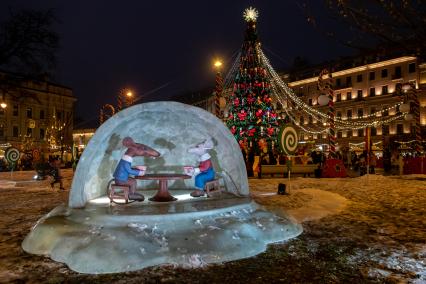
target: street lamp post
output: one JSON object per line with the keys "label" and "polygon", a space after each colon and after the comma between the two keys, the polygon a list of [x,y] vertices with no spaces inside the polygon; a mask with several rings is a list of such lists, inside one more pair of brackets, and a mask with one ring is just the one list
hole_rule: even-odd
{"label": "street lamp post", "polygon": [[118,95],[117,100],[117,108],[120,112],[120,110],[130,106],[133,105],[134,101],[134,94],[131,90],[127,89],[122,89]]}
{"label": "street lamp post", "polygon": [[223,79],[221,73],[222,62],[220,60],[216,60],[214,64],[214,68],[216,69],[215,91],[215,95],[214,99],[215,105],[215,114],[218,118],[222,118],[221,111],[220,100],[223,89]]}

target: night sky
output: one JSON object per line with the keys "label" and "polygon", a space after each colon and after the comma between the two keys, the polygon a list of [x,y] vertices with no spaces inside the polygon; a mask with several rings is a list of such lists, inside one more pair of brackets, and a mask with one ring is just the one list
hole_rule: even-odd
{"label": "night sky", "polygon": [[0,4],[0,19],[4,20],[8,8],[52,9],[60,22],[54,28],[60,34],[61,47],[58,53],[58,63],[54,81],[58,83],[72,88],[77,99],[76,115],[86,120],[96,123],[100,107],[106,103],[115,103],[117,93],[124,88],[131,88],[142,101],[162,100],[178,94],[214,86],[214,72],[212,66],[213,59],[217,57],[222,58],[225,64],[225,69],[231,65],[231,58],[241,47],[245,25],[242,15],[244,9],[252,5],[259,10],[258,27],[259,35],[264,51],[278,71],[291,66],[296,56],[301,56],[313,63],[336,58],[353,52],[325,38],[316,30],[306,22],[299,1],[227,1],[223,0],[209,1],[104,1],[98,0],[48,1],[2,0]]}

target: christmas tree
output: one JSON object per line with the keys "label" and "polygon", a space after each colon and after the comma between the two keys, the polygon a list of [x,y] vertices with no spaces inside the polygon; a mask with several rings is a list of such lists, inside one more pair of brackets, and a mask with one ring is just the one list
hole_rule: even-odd
{"label": "christmas tree", "polygon": [[257,149],[262,148],[267,144],[269,149],[274,146],[278,126],[277,115],[272,106],[271,91],[271,85],[264,66],[257,51],[260,46],[257,35],[256,26],[256,21],[258,14],[256,9],[250,7],[244,11],[244,17],[247,23],[247,27],[241,53],[239,68],[234,79],[233,90],[230,96],[229,107],[229,115],[227,121],[228,126],[242,148]]}

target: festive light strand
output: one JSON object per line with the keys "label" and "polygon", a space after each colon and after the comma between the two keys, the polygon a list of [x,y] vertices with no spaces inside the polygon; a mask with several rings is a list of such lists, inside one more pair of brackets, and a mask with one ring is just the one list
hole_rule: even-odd
{"label": "festive light strand", "polygon": [[[320,117],[323,119],[328,120],[329,116],[311,107],[294,94],[293,90],[286,85],[272,67],[268,58],[264,54],[258,46],[258,54],[260,54],[261,58],[272,78],[271,82],[275,83],[279,88],[276,88],[278,92],[276,92],[276,96],[283,95],[288,99],[293,102],[300,108],[307,113],[314,117]],[[373,121],[369,121],[367,122],[363,121],[357,122],[338,119],[335,118],[336,128],[341,129],[353,129],[353,130],[367,127],[368,126],[377,126],[388,123],[392,121],[403,117],[405,113],[398,115],[386,120],[386,117],[380,117]],[[401,104],[399,101],[393,108]],[[280,91],[282,88],[283,92]],[[286,104],[281,104],[284,106]]]}

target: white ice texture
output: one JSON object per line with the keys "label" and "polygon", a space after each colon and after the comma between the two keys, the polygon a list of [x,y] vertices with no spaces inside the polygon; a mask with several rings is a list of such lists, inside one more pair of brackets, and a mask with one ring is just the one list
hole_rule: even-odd
{"label": "white ice texture", "polygon": [[252,256],[264,251],[269,243],[280,242],[299,235],[302,230],[301,226],[292,222],[289,218],[277,216],[267,211],[247,198],[247,203],[223,208],[204,211],[159,215],[127,215],[126,211],[110,209],[101,206],[82,209],[71,209],[60,205],[39,221],[24,241],[22,245],[25,251],[35,254],[48,255],[54,260],[65,263],[73,270],[83,273],[95,274],[131,271],[162,264],[171,264],[189,268],[202,267],[210,263],[218,263]]}

